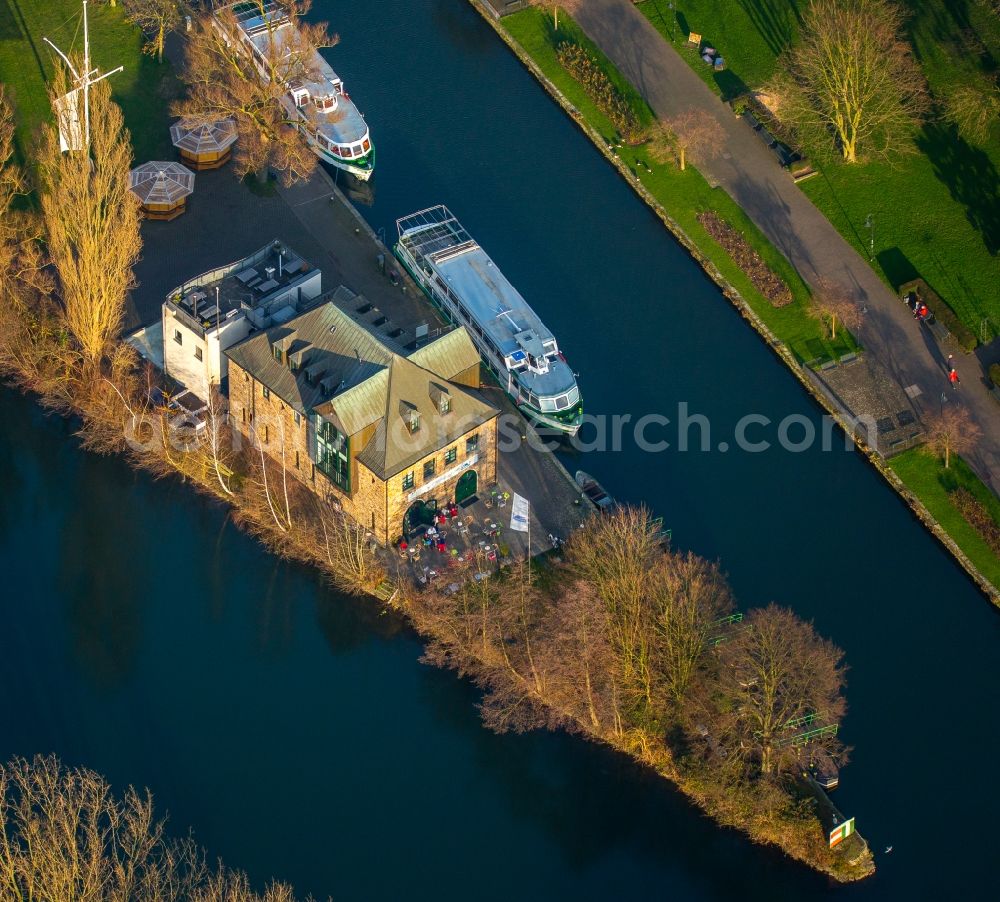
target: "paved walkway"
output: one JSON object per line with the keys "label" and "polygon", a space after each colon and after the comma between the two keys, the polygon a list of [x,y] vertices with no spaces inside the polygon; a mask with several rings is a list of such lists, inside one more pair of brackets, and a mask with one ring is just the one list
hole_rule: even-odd
{"label": "paved walkway", "polygon": [[1000,410],[986,390],[982,370],[976,357],[954,352],[962,386],[956,393],[948,385],[944,361],[950,350],[942,351],[923,327],[916,323],[903,303],[889,290],[872,269],[806,197],[751,130],[702,81],[629,0],[576,0],[574,16],[582,28],[645,97],[658,116],[667,118],[689,109],[703,110],[715,118],[726,150],[721,156],[697,165],[709,181],[724,188],[790,261],[812,288],[823,282],[837,286],[853,297],[866,314],[858,336],[867,353],[876,358],[912,397],[920,414],[939,411],[945,402],[965,405],[983,431],[983,439],[967,458],[976,471],[996,491],[1000,490]]}

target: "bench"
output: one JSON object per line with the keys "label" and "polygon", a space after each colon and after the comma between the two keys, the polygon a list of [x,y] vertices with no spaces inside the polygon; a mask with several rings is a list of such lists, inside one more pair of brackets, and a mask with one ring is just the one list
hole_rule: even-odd
{"label": "bench", "polygon": [[750,126],[755,131],[759,130],[762,126],[762,124],[750,109],[745,109],[741,115],[741,116]]}
{"label": "bench", "polygon": [[761,126],[757,131],[758,135],[768,148],[773,148],[778,143],[777,140],[765,127]]}

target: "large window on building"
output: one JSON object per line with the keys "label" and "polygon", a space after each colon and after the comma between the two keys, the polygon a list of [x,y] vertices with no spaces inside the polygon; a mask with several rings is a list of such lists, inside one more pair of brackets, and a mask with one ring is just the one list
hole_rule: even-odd
{"label": "large window on building", "polygon": [[346,493],[350,493],[349,437],[339,432],[333,424],[324,419],[317,418],[316,429],[316,465],[335,485]]}
{"label": "large window on building", "polygon": [[402,481],[402,491],[408,491],[414,487],[414,474],[415,473],[411,472],[404,475]]}
{"label": "large window on building", "polygon": [[431,478],[435,475],[436,465],[436,461],[433,459],[425,462],[423,466],[423,478],[425,481]]}
{"label": "large window on building", "polygon": [[477,433],[467,437],[466,442],[466,455],[471,454],[477,451],[479,446],[479,434]]}
{"label": "large window on building", "polygon": [[457,448],[453,447],[445,451],[445,456],[444,458],[446,466],[455,462],[457,458]]}

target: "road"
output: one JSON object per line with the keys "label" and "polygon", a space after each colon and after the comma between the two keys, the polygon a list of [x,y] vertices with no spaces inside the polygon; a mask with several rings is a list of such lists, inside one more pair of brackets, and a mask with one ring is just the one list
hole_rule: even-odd
{"label": "road", "polygon": [[[982,431],[982,436],[970,453],[963,455],[984,481],[996,491],[1000,490],[1000,411],[986,389],[978,358],[953,349],[941,350],[925,329],[913,320],[910,312],[797,186],[755,134],[704,83],[629,0],[576,0],[573,12],[577,22],[645,98],[659,118],[668,118],[693,108],[714,117],[725,149],[720,155],[696,164],[707,179],[728,192],[814,289],[825,283],[850,296],[865,314],[857,336],[868,354],[882,364],[912,399],[922,417],[939,412],[945,404],[963,404]],[[946,355],[953,352],[962,384],[960,391],[950,389],[945,366]]]}

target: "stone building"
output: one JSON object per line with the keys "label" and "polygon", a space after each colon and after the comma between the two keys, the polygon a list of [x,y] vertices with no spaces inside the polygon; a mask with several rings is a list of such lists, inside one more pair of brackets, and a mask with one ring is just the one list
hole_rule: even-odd
{"label": "stone building", "polygon": [[266,454],[323,497],[331,500],[386,545],[426,521],[433,508],[450,501],[463,502],[496,480],[497,411],[472,391],[480,387],[480,357],[466,331],[460,327],[409,353],[389,345],[328,300],[289,321],[258,332],[228,350],[230,419],[250,441],[259,441]]}

